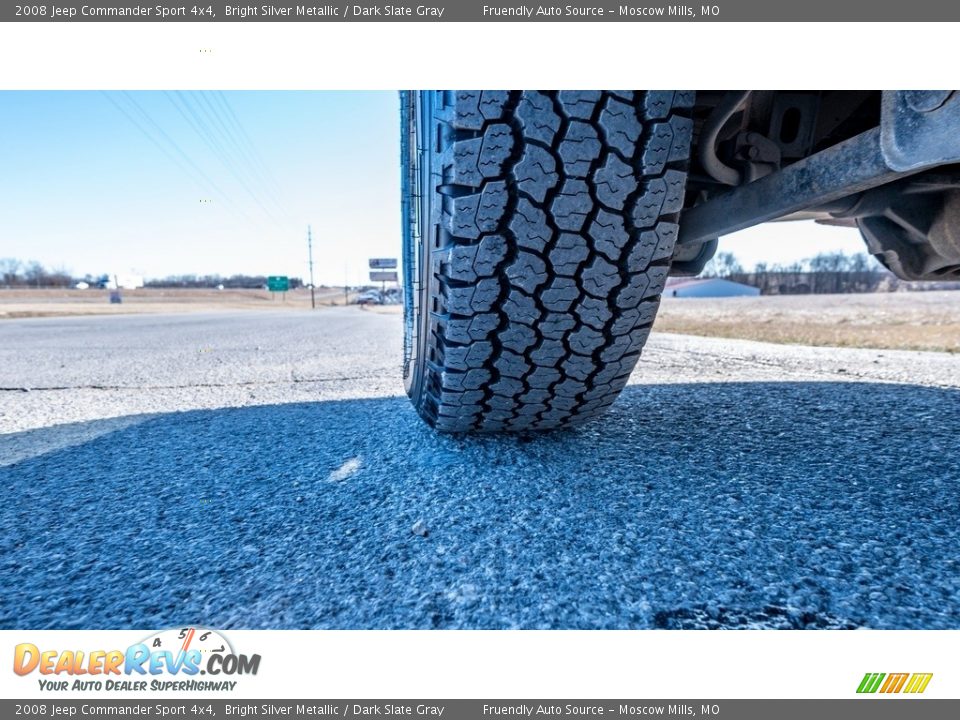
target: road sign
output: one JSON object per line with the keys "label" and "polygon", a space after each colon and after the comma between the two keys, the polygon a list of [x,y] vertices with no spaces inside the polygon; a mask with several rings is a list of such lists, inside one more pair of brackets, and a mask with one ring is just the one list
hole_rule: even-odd
{"label": "road sign", "polygon": [[372,269],[396,269],[398,266],[398,262],[396,258],[369,258],[369,267]]}
{"label": "road sign", "polygon": [[290,289],[289,276],[269,276],[267,279],[268,290],[272,292],[286,292]]}
{"label": "road sign", "polygon": [[370,280],[377,282],[397,282],[398,278],[397,272],[371,271],[370,274]]}

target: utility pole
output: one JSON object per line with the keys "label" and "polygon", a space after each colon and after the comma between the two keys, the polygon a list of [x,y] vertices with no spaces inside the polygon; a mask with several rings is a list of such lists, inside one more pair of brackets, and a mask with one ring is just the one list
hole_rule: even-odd
{"label": "utility pole", "polygon": [[314,280],[313,267],[312,244],[312,233],[311,226],[308,224],[308,247],[309,267],[311,302],[312,309],[315,309],[315,295]]}

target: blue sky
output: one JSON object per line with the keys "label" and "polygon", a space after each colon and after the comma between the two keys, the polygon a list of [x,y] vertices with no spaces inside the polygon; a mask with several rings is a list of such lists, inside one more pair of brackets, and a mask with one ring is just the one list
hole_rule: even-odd
{"label": "blue sky", "polygon": [[[133,272],[154,278],[172,274],[284,274],[307,277],[305,226],[313,225],[316,282],[334,284],[364,282],[368,257],[396,257],[399,252],[399,199],[398,101],[396,92],[0,92],[0,257],[35,259],[53,268],[63,267],[77,275]],[[720,249],[734,251],[747,268],[759,261],[788,263],[827,250],[861,251],[863,246],[856,231],[793,223],[767,225],[722,239]]]}
{"label": "blue sky", "polygon": [[256,273],[306,276],[306,226],[313,224],[316,282],[343,284],[346,269],[353,284],[364,280],[368,256],[397,256],[399,243],[399,193],[398,102],[396,93],[276,92],[174,92],[0,92],[0,257],[36,259],[50,266],[64,266],[76,274],[133,271],[151,277],[185,273]]}

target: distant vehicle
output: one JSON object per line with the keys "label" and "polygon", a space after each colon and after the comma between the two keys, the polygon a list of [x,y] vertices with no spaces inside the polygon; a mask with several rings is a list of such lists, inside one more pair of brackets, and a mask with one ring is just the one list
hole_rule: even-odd
{"label": "distant vehicle", "polygon": [[372,304],[377,304],[375,305],[383,304],[383,299],[379,290],[371,290],[360,294],[355,298],[354,303],[359,305]]}
{"label": "distant vehicle", "polygon": [[422,418],[443,431],[537,430],[571,426],[601,413],[612,404],[632,373],[651,329],[668,276],[696,276],[715,253],[721,236],[770,220],[808,220],[859,228],[870,252],[900,279],[930,281],[960,280],[960,91],[489,91],[457,90],[401,92],[402,213],[405,334],[403,370],[407,392]]}
{"label": "distant vehicle", "polygon": [[382,295],[382,300],[383,304],[397,305],[402,303],[402,290],[397,287],[387,288]]}
{"label": "distant vehicle", "polygon": [[75,283],[74,288],[80,290],[84,290],[89,289],[90,285],[86,282],[82,281]]}

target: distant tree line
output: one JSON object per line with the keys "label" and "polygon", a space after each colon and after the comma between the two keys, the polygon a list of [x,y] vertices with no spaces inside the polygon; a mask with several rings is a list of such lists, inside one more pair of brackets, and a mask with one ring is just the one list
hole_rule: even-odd
{"label": "distant tree line", "polygon": [[[168,276],[164,278],[147,281],[144,287],[159,288],[216,288],[222,285],[224,289],[251,289],[262,288],[267,285],[267,275],[249,275],[239,274],[224,277],[216,274],[208,275],[187,275]],[[303,286],[302,278],[289,277],[290,289],[294,289]]]}
{"label": "distant tree line", "polygon": [[[67,269],[49,269],[36,261],[23,261],[13,258],[0,258],[0,287],[9,288],[66,288],[71,287],[82,281],[93,287],[109,284],[111,276],[107,274],[97,275],[74,276]],[[239,274],[226,277],[214,274],[212,275],[179,275],[151,280],[145,283],[145,287],[160,288],[216,288],[222,285],[224,289],[234,289],[245,288],[256,289],[266,287],[268,276]],[[290,288],[294,289],[303,286],[302,278],[290,277]]]}
{"label": "distant tree line", "polygon": [[842,253],[821,253],[812,258],[786,265],[758,263],[752,272],[745,271],[733,253],[723,252],[716,255],[705,267],[701,277],[718,277],[758,287],[763,295],[784,294],[829,294],[888,291],[898,289],[897,279],[873,257],[864,253],[849,255]]}
{"label": "distant tree line", "polygon": [[36,261],[23,261],[12,258],[0,258],[0,285],[6,288],[55,288],[70,287],[75,281],[69,272],[63,269],[47,269],[40,263]]}

